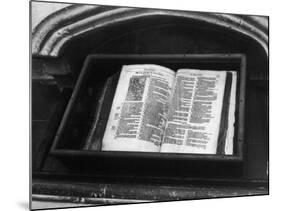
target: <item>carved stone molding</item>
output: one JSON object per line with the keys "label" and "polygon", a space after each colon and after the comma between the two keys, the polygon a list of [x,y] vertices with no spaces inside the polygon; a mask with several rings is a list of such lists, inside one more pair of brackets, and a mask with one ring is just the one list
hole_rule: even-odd
{"label": "carved stone molding", "polygon": [[108,27],[131,20],[147,17],[159,16],[174,17],[180,17],[192,20],[204,22],[226,28],[237,32],[247,36],[256,41],[260,45],[262,46],[268,56],[268,20],[266,17],[248,16],[244,16],[228,14],[212,13],[207,13],[184,11],[158,10],[154,9],[115,7],[88,5],[71,5],[50,15],[41,22],[34,30],[32,34],[32,55],[37,56],[43,56],[58,57],[62,51],[64,45],[65,45],[75,37],[86,34],[102,27]]}

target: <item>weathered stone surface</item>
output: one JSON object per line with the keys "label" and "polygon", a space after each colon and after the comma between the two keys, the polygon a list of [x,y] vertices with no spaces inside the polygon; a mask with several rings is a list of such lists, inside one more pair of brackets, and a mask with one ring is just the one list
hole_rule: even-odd
{"label": "weathered stone surface", "polygon": [[152,17],[158,15],[172,17],[180,17],[204,22],[213,25],[217,25],[240,33],[252,38],[262,46],[268,54],[268,36],[267,32],[268,26],[268,19],[264,17],[257,18],[253,16],[247,16],[247,17],[229,14],[206,13],[183,11],[155,10],[157,9],[128,8],[116,7],[102,7],[90,5],[72,5],[51,15],[35,28],[32,38],[32,55],[51,56],[55,57],[59,56],[61,50],[68,42],[76,37],[96,30],[102,27],[107,27],[116,24],[144,17]]}
{"label": "weathered stone surface", "polygon": [[189,185],[173,186],[138,184],[124,184],[96,183],[82,183],[52,182],[35,181],[33,184],[33,194],[45,195],[50,200],[47,196],[49,195],[53,195],[53,200],[63,201],[67,202],[86,203],[91,204],[99,202],[114,203],[122,201],[127,203],[131,200],[131,203],[138,201],[160,201],[183,200],[206,198],[233,197],[238,196],[264,195],[268,194],[268,189],[265,187],[247,187],[213,186],[201,186]]}

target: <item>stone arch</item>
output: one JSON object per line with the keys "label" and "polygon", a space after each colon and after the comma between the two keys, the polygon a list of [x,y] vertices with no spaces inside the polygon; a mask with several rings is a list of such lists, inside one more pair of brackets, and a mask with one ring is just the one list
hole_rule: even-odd
{"label": "stone arch", "polygon": [[266,18],[250,16],[243,16],[228,14],[181,11],[163,10],[136,8],[115,7],[107,6],[85,5],[71,5],[50,15],[39,24],[34,30],[32,34],[32,54],[38,56],[42,56],[59,57],[62,48],[71,40],[76,37],[96,30],[103,27],[109,27],[116,24],[134,19],[145,17],[159,16],[178,17],[205,22],[232,30],[247,36],[256,41],[260,45],[261,45],[268,56],[268,24]]}

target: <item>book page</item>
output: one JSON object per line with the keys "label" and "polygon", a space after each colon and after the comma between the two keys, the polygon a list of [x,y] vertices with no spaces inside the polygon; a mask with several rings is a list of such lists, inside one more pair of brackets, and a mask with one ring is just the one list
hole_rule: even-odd
{"label": "book page", "polygon": [[237,77],[237,72],[233,71],[231,71],[232,75],[232,82],[231,87],[230,100],[228,118],[228,126],[225,144],[225,154],[228,155],[232,155],[233,153],[233,147],[234,143],[233,142],[234,136],[234,132],[235,128],[234,127],[235,119],[235,115],[236,97]]}
{"label": "book page", "polygon": [[165,131],[163,142],[161,148],[161,152],[192,153],[215,154],[216,152],[219,131],[224,91],[226,75],[226,71],[212,71],[185,69],[180,69],[177,73],[173,90],[173,96],[171,102],[171,108],[168,115],[168,119]]}
{"label": "book page", "polygon": [[115,94],[103,140],[102,146],[102,150],[115,151],[146,151],[159,152],[165,128],[168,111],[168,100],[171,96],[172,88],[175,76],[175,72],[167,68],[156,65],[126,65],[128,66],[123,66]]}

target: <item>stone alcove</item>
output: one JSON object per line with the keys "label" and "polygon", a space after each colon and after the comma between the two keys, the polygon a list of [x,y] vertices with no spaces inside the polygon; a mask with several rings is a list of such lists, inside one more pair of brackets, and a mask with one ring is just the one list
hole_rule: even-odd
{"label": "stone alcove", "polygon": [[[32,35],[32,121],[33,158],[33,172],[35,181],[34,190],[38,193],[44,193],[50,191],[43,183],[35,179],[44,179],[44,175],[54,175],[58,173],[69,173],[69,169],[48,154],[52,142],[62,114],[87,55],[92,54],[149,54],[153,53],[162,54],[219,53],[244,53],[247,57],[247,65],[246,124],[247,154],[244,164],[244,176],[238,180],[232,180],[228,179],[229,183],[223,182],[228,185],[242,182],[253,185],[254,189],[249,190],[247,194],[257,194],[256,188],[261,187],[266,188],[268,176],[267,152],[268,142],[268,102],[268,21],[266,17],[247,16],[237,15],[148,9],[85,5],[71,5],[49,15],[38,25],[34,29]],[[198,193],[198,197],[203,198],[205,193]],[[225,194],[232,195],[231,191]],[[188,197],[184,193],[182,197]]]}

